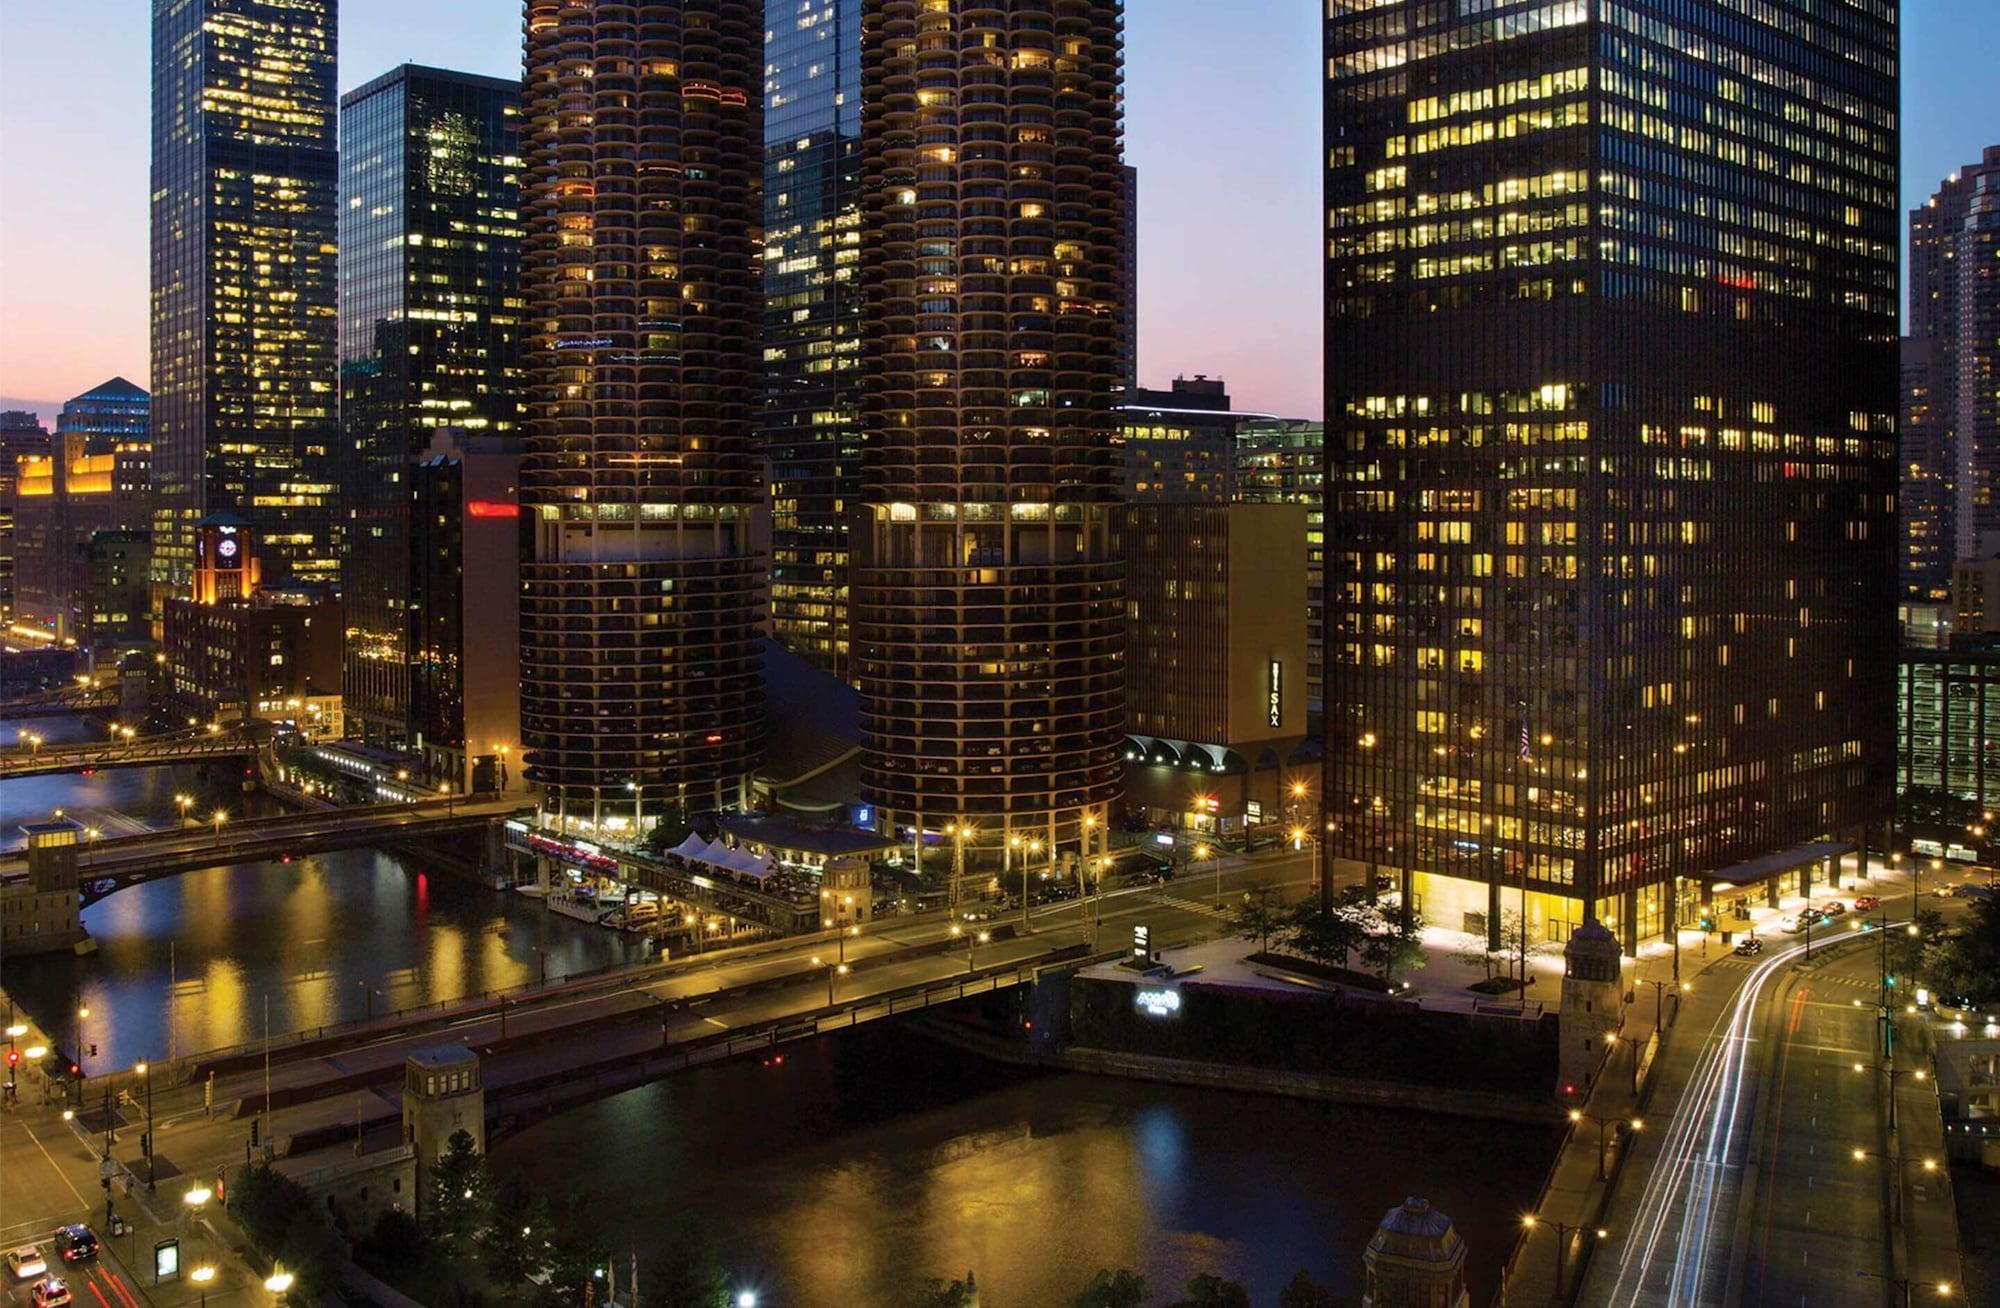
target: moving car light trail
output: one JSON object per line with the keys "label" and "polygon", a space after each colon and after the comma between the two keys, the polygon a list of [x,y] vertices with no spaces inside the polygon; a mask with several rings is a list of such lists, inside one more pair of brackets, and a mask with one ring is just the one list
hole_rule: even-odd
{"label": "moving car light trail", "polygon": [[1710,1284],[1714,1255],[1726,1256],[1740,1194],[1741,1170],[1751,1131],[1745,1115],[1755,1108],[1756,1094],[1746,1092],[1761,1002],[1772,979],[1807,950],[1803,942],[1764,956],[1757,962],[1712,1025],[1693,1074],[1663,1136],[1660,1151],[1640,1197],[1606,1303],[1622,1308],[1659,1304],[1672,1308],[1721,1302],[1726,1291],[1719,1276]]}

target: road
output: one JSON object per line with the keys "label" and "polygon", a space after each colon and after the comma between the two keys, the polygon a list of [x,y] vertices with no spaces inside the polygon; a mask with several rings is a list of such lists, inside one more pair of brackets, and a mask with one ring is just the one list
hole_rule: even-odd
{"label": "road", "polygon": [[[1727,957],[1707,968],[1661,1057],[1649,1119],[1659,1124],[1640,1137],[1604,1221],[1612,1240],[1593,1260],[1578,1302],[1615,1308],[1692,1308],[1696,1305],[1873,1303],[1883,1289],[1861,1277],[1886,1270],[1884,1164],[1875,1156],[1856,1162],[1852,1149],[1882,1154],[1878,1124],[1886,1086],[1873,1058],[1879,973],[1871,934],[1861,946],[1815,939],[1811,961],[1800,937],[1769,937],[1766,952],[1755,959]],[[1850,924],[1836,938],[1854,940]]]}

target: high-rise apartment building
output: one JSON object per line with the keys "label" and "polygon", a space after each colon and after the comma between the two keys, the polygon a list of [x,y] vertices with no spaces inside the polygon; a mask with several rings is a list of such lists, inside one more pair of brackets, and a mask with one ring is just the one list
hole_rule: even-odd
{"label": "high-rise apartment building", "polygon": [[1559,0],[1509,7],[1333,0],[1326,27],[1328,177],[1326,813],[1333,870],[1394,869],[1431,922],[1493,932],[1501,905],[1524,903],[1536,938],[1563,939],[1592,914],[1632,949],[1714,885],[1805,872],[1889,811],[1894,752],[1897,42],[1894,4],[1819,6],[1814,20],[1715,0]]}
{"label": "high-rise apartment building", "polygon": [[334,516],[336,179],[335,114],[337,0],[153,0],[151,341],[156,490],[154,580],[160,592],[186,589],[195,564],[196,522],[217,512],[239,512],[258,528],[273,575],[331,582],[338,574]]}
{"label": "high-rise apartment building", "polygon": [[525,10],[524,159],[527,414],[522,472],[522,720],[528,779],[540,787],[548,822],[614,834],[671,806],[707,808],[737,803],[761,754],[763,723],[758,621],[765,563],[758,538],[763,487],[754,454],[760,372],[763,5],[752,0],[695,0],[582,7],[555,0],[529,0]]}
{"label": "high-rise apartment building", "polygon": [[770,476],[770,618],[772,634],[785,646],[834,676],[849,677],[847,526],[859,489],[860,441],[857,406],[860,359],[860,0],[765,0],[765,102],[764,405],[761,436]]}
{"label": "high-rise apartment building", "polygon": [[1904,594],[1914,601],[1946,598],[1955,561],[1993,557],[2000,549],[2000,390],[1993,381],[2000,364],[2000,197],[2000,146],[1986,148],[1980,162],[1949,176],[1923,206],[1909,212],[1909,334],[1903,344],[1902,423],[1902,545]]}
{"label": "high-rise apartment building", "polygon": [[1051,851],[1103,828],[1118,791],[1123,708],[1121,574],[1112,539],[1118,476],[1113,392],[1123,381],[1120,298],[1126,222],[1121,171],[1122,10],[1116,0],[868,0],[862,27],[864,247],[863,503],[851,545],[855,656],[864,703],[863,784],[889,824],[921,832],[966,820],[976,831],[967,859],[1006,849],[1009,835],[1040,836]]}
{"label": "high-rise apartment building", "polygon": [[46,459],[51,453],[50,433],[34,412],[18,411],[0,411],[0,623],[13,618],[14,602],[16,537],[15,530],[15,510],[20,461],[25,458]]}
{"label": "high-rise apartment building", "polygon": [[412,706],[412,681],[450,675],[448,668],[419,664],[421,614],[412,541],[412,468],[437,434],[448,429],[482,440],[517,441],[520,416],[520,88],[516,82],[405,64],[344,95],[341,102],[340,307],[342,594],[345,635],[344,710],[349,730],[377,742],[434,756]]}

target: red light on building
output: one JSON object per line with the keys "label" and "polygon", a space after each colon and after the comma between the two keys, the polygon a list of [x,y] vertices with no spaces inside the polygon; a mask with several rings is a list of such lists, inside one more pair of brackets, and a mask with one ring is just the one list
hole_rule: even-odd
{"label": "red light on building", "polygon": [[466,503],[466,512],[468,516],[476,518],[518,518],[520,510],[517,503],[477,500],[473,500]]}
{"label": "red light on building", "polygon": [[723,736],[719,733],[710,733],[705,738],[705,743],[712,744],[718,744],[723,740]]}

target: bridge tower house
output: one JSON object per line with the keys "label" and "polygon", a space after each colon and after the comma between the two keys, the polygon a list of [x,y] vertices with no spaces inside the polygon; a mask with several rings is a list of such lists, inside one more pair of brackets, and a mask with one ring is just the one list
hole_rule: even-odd
{"label": "bridge tower house", "polygon": [[479,1055],[463,1046],[442,1046],[413,1053],[406,1059],[402,1114],[404,1141],[415,1148],[417,1217],[422,1217],[423,1198],[429,1187],[429,1172],[448,1151],[450,1138],[461,1129],[472,1137],[474,1152],[484,1156],[486,1143],[484,1097]]}
{"label": "bridge tower house", "polygon": [[82,826],[67,818],[26,825],[28,869],[27,877],[15,877],[0,887],[0,952],[13,956],[68,950],[86,935],[81,926],[77,856]]}
{"label": "bridge tower house", "polygon": [[1622,1024],[1624,986],[1622,950],[1615,935],[1592,916],[1576,929],[1564,949],[1565,971],[1562,983],[1559,1028],[1560,1046],[1557,1089],[1560,1097],[1580,1101],[1587,1096],[1610,1047],[1609,1040]]}

